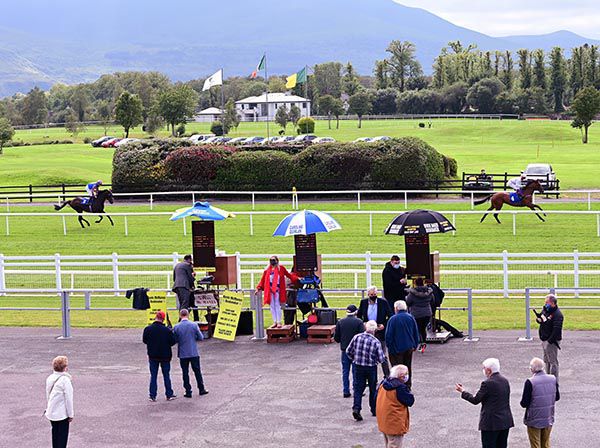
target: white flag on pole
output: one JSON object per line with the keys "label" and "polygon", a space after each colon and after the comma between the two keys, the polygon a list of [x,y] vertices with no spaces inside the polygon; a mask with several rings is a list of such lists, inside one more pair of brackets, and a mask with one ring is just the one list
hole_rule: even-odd
{"label": "white flag on pole", "polygon": [[223,70],[221,69],[215,73],[205,80],[202,91],[205,91],[210,89],[211,87],[224,84],[223,83]]}

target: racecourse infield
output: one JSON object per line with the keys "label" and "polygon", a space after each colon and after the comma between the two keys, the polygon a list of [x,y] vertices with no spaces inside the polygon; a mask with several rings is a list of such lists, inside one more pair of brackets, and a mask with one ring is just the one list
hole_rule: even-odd
{"label": "racecourse infield", "polygon": [[[167,403],[159,378],[159,400],[154,404],[147,400],[148,371],[145,347],[141,341],[141,329],[74,329],[71,340],[56,340],[59,330],[52,328],[7,328],[0,329],[0,374],[4,403],[0,410],[0,447],[48,446],[50,442],[50,424],[42,415],[45,405],[44,386],[53,356],[65,353],[69,358],[75,393],[75,418],[71,426],[70,447],[264,447],[315,447],[366,448],[383,446],[383,438],[368,411],[367,397],[363,398],[363,422],[356,423],[351,416],[351,399],[342,398],[338,344],[307,344],[302,340],[289,344],[269,344],[239,337],[232,343],[211,339],[200,343],[202,368],[209,395],[187,399],[182,397],[181,372],[177,361],[173,361],[171,373],[177,400]],[[440,446],[453,447],[476,447],[480,445],[477,427],[479,408],[460,399],[453,385],[459,381],[470,391],[475,392],[482,380],[481,361],[491,356],[500,358],[502,371],[512,384],[511,404],[515,421],[509,440],[511,447],[527,447],[526,429],[522,423],[523,411],[519,405],[523,383],[529,375],[528,364],[531,358],[542,354],[539,341],[518,342],[519,331],[487,331],[478,333],[479,342],[467,342],[457,339],[442,345],[430,345],[424,354],[415,354],[413,364],[415,404],[411,411],[411,429],[404,442],[407,448]],[[552,435],[553,448],[593,448],[598,446],[596,434],[600,418],[600,374],[596,368],[600,359],[597,342],[600,332],[566,331],[559,357],[561,365],[561,398],[556,407],[556,421]]]}

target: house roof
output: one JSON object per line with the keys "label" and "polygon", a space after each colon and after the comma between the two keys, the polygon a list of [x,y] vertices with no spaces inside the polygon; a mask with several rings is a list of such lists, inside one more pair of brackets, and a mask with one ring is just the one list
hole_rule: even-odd
{"label": "house roof", "polygon": [[[290,103],[311,102],[307,99],[299,96],[294,95],[290,95],[283,93],[268,93],[268,103]],[[236,104],[259,103],[267,103],[267,93],[259,96],[253,96],[242,99],[236,102]]]}
{"label": "house roof", "polygon": [[216,107],[210,107],[208,108],[203,110],[197,113],[196,115],[218,115],[222,114],[222,110]]}

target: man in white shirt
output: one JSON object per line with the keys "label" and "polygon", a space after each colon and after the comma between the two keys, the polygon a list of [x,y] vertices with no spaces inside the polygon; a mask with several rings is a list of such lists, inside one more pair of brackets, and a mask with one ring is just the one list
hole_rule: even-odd
{"label": "man in white shirt", "polygon": [[516,177],[511,179],[507,182],[507,187],[513,188],[519,197],[519,201],[523,199],[523,192],[522,190],[526,184],[527,179],[525,174],[521,173],[520,177]]}

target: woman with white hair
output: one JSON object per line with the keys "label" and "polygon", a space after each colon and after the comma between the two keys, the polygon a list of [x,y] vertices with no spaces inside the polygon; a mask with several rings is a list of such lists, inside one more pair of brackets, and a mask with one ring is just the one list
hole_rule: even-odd
{"label": "woman with white hair", "polygon": [[414,403],[414,396],[409,389],[406,384],[409,379],[409,370],[407,366],[400,364],[393,367],[388,378],[384,379],[378,387],[376,403],[376,410],[378,427],[384,436],[386,448],[396,448],[401,447],[404,437],[409,430],[410,422],[409,413],[409,409]]}
{"label": "woman with white hair", "polygon": [[486,378],[481,384],[477,393],[473,395],[466,391],[461,383],[455,385],[456,390],[461,393],[461,397],[465,400],[476,405],[482,403],[479,422],[479,429],[481,433],[482,448],[506,448],[510,428],[514,426],[514,423],[510,407],[510,386],[508,380],[500,374],[500,363],[498,359],[494,358],[488,358],[482,362],[483,373]]}
{"label": "woman with white hair", "polygon": [[53,373],[46,379],[46,389],[47,405],[45,413],[46,418],[51,421],[52,429],[52,448],[66,448],[67,446],[69,431],[69,425],[74,416],[73,403],[73,390],[70,373],[67,373],[68,367],[68,360],[66,356],[58,356],[52,361]]}
{"label": "woman with white hair", "polygon": [[526,425],[531,448],[550,448],[550,435],[554,421],[555,402],[560,399],[558,384],[554,375],[549,375],[544,372],[545,364],[542,359],[536,357],[531,360],[529,368],[533,376],[525,381],[523,393],[520,405],[526,409],[524,417],[524,424]]}

